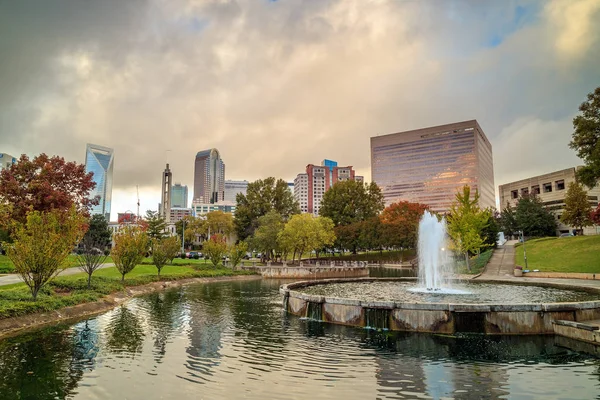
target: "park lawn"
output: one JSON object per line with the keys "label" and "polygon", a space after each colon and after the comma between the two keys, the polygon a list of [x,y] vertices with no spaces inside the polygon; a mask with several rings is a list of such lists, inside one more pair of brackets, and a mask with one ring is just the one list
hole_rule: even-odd
{"label": "park lawn", "polygon": [[[543,238],[527,241],[525,245],[529,270],[537,269],[543,272],[600,273],[600,235],[594,236],[556,237]],[[520,242],[515,249],[516,255],[515,259],[516,265],[520,265],[525,269],[523,246]]]}
{"label": "park lawn", "polygon": [[104,268],[94,272],[91,289],[87,289],[87,275],[83,273],[66,276],[58,277],[44,287],[38,295],[37,301],[33,301],[28,287],[23,283],[0,286],[0,319],[39,312],[50,311],[82,303],[97,301],[103,296],[123,290],[126,286],[136,286],[158,281],[165,281],[189,278],[246,275],[254,273],[246,271],[234,271],[228,268],[214,268],[209,264],[202,266],[194,268],[187,266],[166,266],[162,269],[160,280],[157,275],[157,270],[154,266],[146,265],[138,265],[126,277],[125,281],[121,283],[121,276],[115,267]]}
{"label": "park lawn", "polygon": [[[5,255],[0,255],[0,274],[14,273],[14,265],[10,259]],[[76,255],[71,254],[67,258],[66,262],[69,268],[77,266],[77,260]],[[111,263],[113,262],[112,258],[109,255],[104,263]]]}

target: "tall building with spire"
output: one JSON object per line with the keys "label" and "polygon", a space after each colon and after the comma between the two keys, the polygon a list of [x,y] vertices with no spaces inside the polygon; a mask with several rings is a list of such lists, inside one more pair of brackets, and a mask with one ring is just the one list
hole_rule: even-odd
{"label": "tall building with spire", "polygon": [[114,150],[107,147],[91,144],[87,144],[86,148],[85,169],[87,173],[93,172],[93,180],[97,185],[90,195],[91,198],[99,197],[99,204],[95,206],[91,209],[92,214],[99,214],[104,216],[107,220],[110,220],[112,193],[113,174]]}
{"label": "tall building with spire", "polygon": [[159,213],[165,220],[168,224],[170,221],[170,216],[172,200],[171,201],[172,191],[172,174],[169,167],[168,162],[164,171],[162,175],[162,182],[161,203]]}
{"label": "tall building with spire", "polygon": [[225,165],[217,149],[211,149],[198,152],[195,159],[194,182],[193,203],[212,204],[223,201],[225,188]]}

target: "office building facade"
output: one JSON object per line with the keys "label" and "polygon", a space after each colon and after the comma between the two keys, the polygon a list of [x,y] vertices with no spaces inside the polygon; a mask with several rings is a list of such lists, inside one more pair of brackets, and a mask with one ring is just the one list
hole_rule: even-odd
{"label": "office building facade", "polygon": [[305,173],[298,174],[294,181],[293,191],[294,197],[300,206],[301,212],[318,215],[322,200],[325,193],[331,186],[338,182],[348,180],[355,180],[362,181],[362,177],[356,177],[352,166],[344,167],[338,167],[337,164],[331,168],[324,165],[315,165],[311,164],[307,165]]}
{"label": "office building facade", "polygon": [[107,220],[110,220],[112,193],[114,155],[113,149],[107,147],[91,144],[87,144],[86,148],[85,169],[87,173],[93,172],[93,180],[97,185],[90,195],[91,198],[99,197],[99,204],[94,206],[91,210],[92,214],[99,214],[104,216]]}
{"label": "office building facade", "polygon": [[192,202],[192,216],[197,217],[204,216],[210,212],[217,211],[221,211],[227,213],[235,214],[236,207],[236,203],[225,202],[215,203],[204,203]]}
{"label": "office building facade", "polygon": [[4,169],[9,167],[17,162],[16,158],[8,154],[4,153],[0,153],[0,170]]}
{"label": "office building facade", "polygon": [[246,195],[247,190],[249,182],[245,180],[225,180],[224,187],[224,201],[231,203],[236,203],[236,198],[237,194],[241,194]]}
{"label": "office building facade", "polygon": [[[570,183],[576,182],[576,173],[578,166],[508,183],[499,186],[500,206],[501,209],[505,208],[508,203],[511,207],[515,207],[519,198],[531,195],[537,196],[546,208],[555,215],[557,222],[557,234],[572,232],[576,228],[562,223],[560,219],[565,207],[565,198]],[[600,184],[591,189],[584,188],[587,192],[589,204],[594,209],[598,206],[598,202],[600,198]],[[593,226],[584,228],[584,235],[598,234],[599,227]]]}
{"label": "office building facade", "polygon": [[473,193],[477,190],[480,196],[479,203],[481,208],[495,207],[495,190],[494,186],[492,146],[476,120],[471,120],[457,123],[373,137],[371,137],[371,161],[372,181],[377,183],[382,191],[386,206],[399,201],[417,202],[428,205],[435,212],[444,213],[448,212],[457,192],[465,185],[470,186]]}
{"label": "office building facade", "polygon": [[212,149],[198,152],[195,159],[194,182],[194,187],[193,202],[208,204],[212,204],[224,200],[225,169],[225,165],[221,158],[217,149]]}
{"label": "office building facade", "polygon": [[176,183],[172,186],[171,193],[171,206],[181,208],[187,208],[188,204],[188,189],[187,185],[183,185],[180,183]]}

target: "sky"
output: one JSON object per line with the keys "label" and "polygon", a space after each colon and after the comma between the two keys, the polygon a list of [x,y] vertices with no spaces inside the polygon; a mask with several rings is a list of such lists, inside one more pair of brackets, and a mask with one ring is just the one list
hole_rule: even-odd
{"label": "sky", "polygon": [[189,185],[191,197],[194,159],[198,151],[217,147],[226,165],[226,179],[254,180],[273,176],[290,181],[310,163],[319,164],[325,157],[352,166],[370,181],[370,137],[476,118],[493,145],[495,185],[582,164],[568,145],[579,105],[600,82],[600,0],[491,1],[385,0],[322,0],[318,1],[266,0],[115,0],[93,1],[63,0],[0,0],[0,153],[35,156],[41,152],[84,163],[86,142],[115,149],[112,217],[126,210],[135,210],[138,185],[142,211],[158,208],[162,170],[169,161],[174,181]]}

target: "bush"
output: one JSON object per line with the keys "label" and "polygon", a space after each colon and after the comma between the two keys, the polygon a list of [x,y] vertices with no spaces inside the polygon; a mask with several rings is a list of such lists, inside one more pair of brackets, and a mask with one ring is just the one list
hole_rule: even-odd
{"label": "bush", "polygon": [[183,254],[180,254],[180,258],[183,259],[187,259],[187,257],[185,253],[181,253]]}

